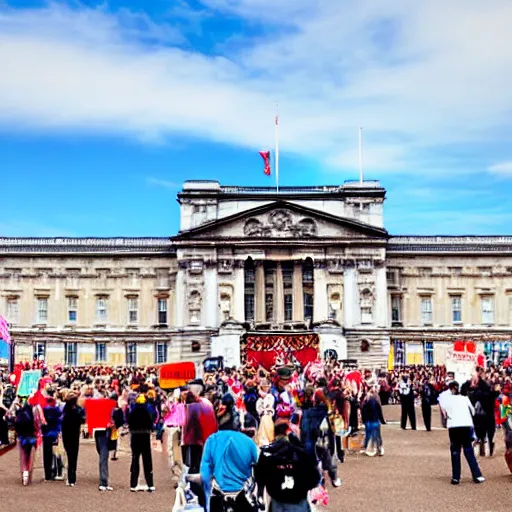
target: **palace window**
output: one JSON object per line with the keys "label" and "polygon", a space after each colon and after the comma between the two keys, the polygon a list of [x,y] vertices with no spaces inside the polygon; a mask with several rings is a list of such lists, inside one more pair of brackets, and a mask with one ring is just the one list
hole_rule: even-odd
{"label": "palace window", "polygon": [[265,288],[265,320],[268,322],[272,322],[275,320],[274,315],[274,285],[275,281],[276,273],[275,265],[271,262],[265,262],[264,266]]}
{"label": "palace window", "polygon": [[462,323],[462,297],[460,296],[452,296],[451,298],[452,310],[452,322],[453,324],[457,324]]}
{"label": "palace window", "polygon": [[482,324],[487,325],[494,324],[494,302],[493,297],[481,297]]}
{"label": "palace window", "polygon": [[133,343],[127,343],[126,348],[126,364],[129,366],[136,366],[137,364],[137,344],[132,342]]}
{"label": "palace window", "polygon": [[48,319],[48,299],[46,298],[38,298],[36,302],[37,309],[36,310],[36,320],[38,324],[42,324],[47,323]]}
{"label": "palace window", "polygon": [[422,297],[420,305],[421,325],[429,325],[433,323],[433,318],[432,297]]}
{"label": "palace window", "polygon": [[77,344],[75,343],[65,343],[65,361],[67,365],[72,366],[76,366],[77,364]]}
{"label": "palace window", "polygon": [[392,295],[391,300],[391,317],[392,323],[400,323],[401,321],[402,313],[401,308],[402,310],[402,300],[400,295]]}
{"label": "palace window", "polygon": [[289,262],[284,262],[282,265],[282,274],[284,294],[284,321],[293,321],[293,263]]}
{"label": "palace window", "polygon": [[314,272],[313,263],[311,258],[307,258],[304,262],[302,266],[302,276],[303,298],[303,305],[304,309],[303,314],[305,322],[310,322],[313,320],[314,302]]}
{"label": "palace window", "polygon": [[405,342],[401,341],[395,341],[393,342],[394,354],[394,362],[395,366],[404,366],[406,361],[405,346]]}
{"label": "palace window", "polygon": [[132,297],[134,298],[128,298],[128,321],[131,325],[132,324],[138,323],[139,319],[139,302],[137,297]]}
{"label": "palace window", "polygon": [[372,306],[371,305],[372,299],[372,295],[370,290],[366,289],[361,292],[361,305],[360,309],[361,315],[361,324],[372,324],[373,322]]}
{"label": "palace window", "polygon": [[107,356],[106,343],[104,342],[96,342],[95,347],[95,358],[96,362],[106,362],[107,360]]}
{"label": "palace window", "polygon": [[250,258],[248,258],[245,263],[244,272],[244,300],[245,320],[248,322],[254,321],[255,313],[255,268],[253,260]]}
{"label": "palace window", "polygon": [[102,322],[106,322],[108,318],[107,299],[106,297],[98,297],[96,300],[96,321],[101,323]]}
{"label": "palace window", "polygon": [[337,320],[338,314],[341,308],[341,301],[340,294],[336,292],[331,294],[329,302],[329,319],[332,320]]}
{"label": "palace window", "polygon": [[423,342],[424,357],[424,361],[425,365],[432,366],[434,365],[434,347],[433,342]]}
{"label": "palace window", "polygon": [[78,302],[78,298],[76,297],[68,297],[68,319],[67,317],[68,322],[72,323],[76,323],[77,321]]}
{"label": "palace window", "polygon": [[167,299],[165,298],[159,298],[157,302],[158,310],[158,324],[163,325],[167,324]]}
{"label": "palace window", "polygon": [[19,323],[19,303],[18,298],[8,298],[6,305],[6,319],[10,324],[15,325]]}
{"label": "palace window", "polygon": [[293,298],[292,294],[289,293],[284,295],[284,320],[287,321],[292,321],[293,317]]}
{"label": "palace window", "polygon": [[34,356],[38,361],[43,360],[45,360],[46,356],[46,343],[44,342],[36,342],[34,346]]}
{"label": "palace window", "polygon": [[167,360],[167,343],[165,342],[157,342],[155,345],[155,364],[161,364],[166,362]]}

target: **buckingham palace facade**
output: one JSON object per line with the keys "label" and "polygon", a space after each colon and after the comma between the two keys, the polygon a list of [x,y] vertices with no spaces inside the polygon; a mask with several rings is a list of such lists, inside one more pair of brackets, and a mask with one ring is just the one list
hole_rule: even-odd
{"label": "buckingham palace facade", "polygon": [[16,361],[43,358],[50,364],[86,365],[90,364],[143,365],[183,360],[201,361],[212,353],[236,360],[247,339],[280,337],[295,343],[316,335],[322,353],[329,351],[340,359],[354,359],[364,366],[386,367],[390,350],[396,364],[443,364],[451,341],[462,339],[483,343],[488,358],[496,361],[505,357],[512,342],[512,236],[391,236],[383,225],[385,191],[377,181],[347,182],[342,186],[289,187],[276,188],[223,186],[214,181],[188,181],[178,194],[180,229],[176,236],[151,238],[0,238],[0,313],[10,322]]}

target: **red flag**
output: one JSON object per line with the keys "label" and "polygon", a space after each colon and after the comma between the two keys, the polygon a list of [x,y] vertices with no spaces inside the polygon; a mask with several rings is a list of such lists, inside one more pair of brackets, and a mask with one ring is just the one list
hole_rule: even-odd
{"label": "red flag", "polygon": [[260,151],[259,154],[260,154],[264,161],[264,174],[268,176],[272,175],[271,174],[270,159],[270,151]]}

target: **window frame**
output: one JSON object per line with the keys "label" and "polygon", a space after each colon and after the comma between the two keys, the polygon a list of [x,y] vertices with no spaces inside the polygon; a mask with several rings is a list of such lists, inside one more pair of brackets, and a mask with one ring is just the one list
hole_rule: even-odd
{"label": "window frame", "polygon": [[[161,297],[157,298],[157,317],[158,325],[167,325],[168,323],[168,298],[164,297]],[[164,307],[164,309],[161,308],[162,304]]]}
{"label": "window frame", "polygon": [[[96,303],[95,318],[98,323],[104,323],[108,322],[108,297],[104,296],[98,296],[100,297],[96,297]],[[104,316],[103,318],[99,311],[105,311]],[[104,304],[103,308],[98,307],[100,306],[101,300]]]}
{"label": "window frame", "polygon": [[[163,364],[167,362],[168,356],[168,343],[164,341],[160,341],[155,343],[155,352],[154,356],[155,360],[155,364]],[[163,353],[164,358],[161,361],[159,350],[159,349],[163,348],[164,352]]]}
{"label": "window frame", "polygon": [[[78,362],[78,344],[75,342],[66,342],[65,345],[65,362],[67,366],[77,366]],[[73,347],[72,351],[70,348]],[[71,354],[71,359],[70,357]]]}
{"label": "window frame", "polygon": [[[462,318],[462,295],[452,295],[451,298],[452,323],[454,325],[458,325],[463,323]],[[456,317],[456,313],[460,314],[459,315],[459,319],[457,321]],[[456,306],[456,301],[458,301],[458,309]]]}
{"label": "window frame", "polygon": [[406,360],[406,345],[404,341],[398,340],[393,340],[393,346],[394,352],[393,356],[394,362],[394,366],[405,366]]}
{"label": "window frame", "polygon": [[[139,323],[139,297],[128,297],[127,300],[128,324],[134,325]],[[132,320],[132,314],[135,315]]]}
{"label": "window frame", "polygon": [[285,322],[289,322],[293,321],[293,306],[294,308],[293,299],[293,294],[291,293],[285,293],[283,296],[283,304],[284,320]]}
{"label": "window frame", "polygon": [[[394,294],[392,295],[391,296],[391,319],[392,323],[401,323],[402,321],[402,298],[400,295]],[[394,315],[394,311],[398,311],[398,316],[395,320]],[[394,305],[394,301],[398,301],[398,307],[397,309]]]}
{"label": "window frame", "polygon": [[[107,354],[107,343],[105,342],[96,342],[95,345],[95,361],[98,363],[103,363],[107,362],[108,359]],[[104,354],[102,354],[103,350],[99,348],[102,347],[104,350]],[[103,357],[100,356],[103,355]]]}
{"label": "window frame", "polygon": [[[67,299],[67,322],[72,324],[76,324],[78,319],[78,297],[74,296],[68,296]],[[75,319],[71,319],[71,313],[74,312]],[[74,300],[74,306],[73,304],[72,300],[73,302]]]}
{"label": "window frame", "polygon": [[[36,323],[39,324],[47,324],[48,322],[48,308],[49,310],[48,303],[48,298],[46,297],[39,297],[37,298],[36,299]],[[40,313],[44,312],[45,316],[43,320]],[[43,304],[45,304],[44,308],[39,307]]]}
{"label": "window frame", "polygon": [[432,341],[423,341],[423,349],[424,365],[429,366],[434,366],[434,342]]}
{"label": "window frame", "polygon": [[[129,366],[137,366],[137,355],[138,357],[137,343],[135,342],[129,342],[127,343],[126,344],[126,365]],[[132,359],[133,357],[133,361],[132,363]]]}
{"label": "window frame", "polygon": [[[421,325],[433,325],[433,300],[432,296],[421,296],[420,299],[420,321]],[[429,304],[429,308],[423,308],[423,304]]]}
{"label": "window frame", "polygon": [[[19,298],[17,297],[6,298],[6,319],[9,324],[14,325],[18,325],[20,321],[20,310],[19,305],[20,307]],[[15,309],[14,314],[12,309]]]}
{"label": "window frame", "polygon": [[[495,321],[495,310],[494,297],[489,295],[485,297],[485,295],[481,297],[481,319],[482,325],[494,325]],[[486,303],[490,305],[490,309],[487,311],[483,308]],[[490,321],[485,321],[485,316],[490,314]]]}

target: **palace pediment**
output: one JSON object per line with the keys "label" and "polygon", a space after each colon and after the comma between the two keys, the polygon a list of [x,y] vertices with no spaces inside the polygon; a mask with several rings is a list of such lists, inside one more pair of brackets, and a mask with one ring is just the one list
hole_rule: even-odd
{"label": "palace pediment", "polygon": [[277,201],[272,203],[210,222],[189,230],[180,232],[174,239],[176,241],[194,239],[231,239],[297,240],[328,239],[388,239],[387,231],[352,219],[339,217],[284,201]]}

